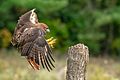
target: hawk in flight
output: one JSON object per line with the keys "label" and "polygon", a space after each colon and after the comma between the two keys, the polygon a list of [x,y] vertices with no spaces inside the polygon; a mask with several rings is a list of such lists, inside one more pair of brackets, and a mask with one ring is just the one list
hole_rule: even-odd
{"label": "hawk in flight", "polygon": [[35,9],[32,10],[31,10],[22,15],[19,19],[13,35],[12,41],[11,41],[13,45],[17,47],[19,52],[21,53],[21,56],[25,56],[25,57],[29,63],[32,67],[34,69],[40,70],[38,69],[40,69],[40,65],[42,65],[42,67],[47,69],[48,71],[53,70],[51,69],[56,66],[53,65],[53,61],[54,63],[55,61],[52,56],[52,52],[51,47],[53,47],[52,43],[53,44],[55,43],[55,39],[51,38],[47,40],[44,38],[46,34],[46,32],[49,32],[50,31],[47,25],[43,23],[38,22],[37,14],[33,11],[35,11]]}

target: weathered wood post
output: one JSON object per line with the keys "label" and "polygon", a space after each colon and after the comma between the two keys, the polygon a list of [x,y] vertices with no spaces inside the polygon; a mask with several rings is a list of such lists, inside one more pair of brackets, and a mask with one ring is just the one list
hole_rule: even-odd
{"label": "weathered wood post", "polygon": [[85,76],[86,72],[86,68],[89,58],[89,54],[88,47],[83,44],[80,43],[80,44],[75,45],[70,47],[68,51],[68,56],[67,65],[66,80],[86,80]]}

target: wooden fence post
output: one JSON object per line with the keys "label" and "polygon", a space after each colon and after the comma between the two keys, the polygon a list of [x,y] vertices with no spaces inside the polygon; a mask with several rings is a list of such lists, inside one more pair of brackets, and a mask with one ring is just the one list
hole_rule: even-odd
{"label": "wooden fence post", "polygon": [[67,68],[66,76],[66,80],[86,80],[85,76],[86,72],[86,68],[89,58],[89,54],[88,47],[83,44],[79,43],[81,44],[79,44],[69,47],[68,53]]}

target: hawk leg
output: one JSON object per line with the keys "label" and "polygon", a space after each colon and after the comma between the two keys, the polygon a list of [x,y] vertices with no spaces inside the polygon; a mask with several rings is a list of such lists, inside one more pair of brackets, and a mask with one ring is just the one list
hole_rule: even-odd
{"label": "hawk leg", "polygon": [[53,48],[55,47],[53,46],[56,42],[56,38],[55,40],[52,36],[51,38],[47,39],[48,44]]}

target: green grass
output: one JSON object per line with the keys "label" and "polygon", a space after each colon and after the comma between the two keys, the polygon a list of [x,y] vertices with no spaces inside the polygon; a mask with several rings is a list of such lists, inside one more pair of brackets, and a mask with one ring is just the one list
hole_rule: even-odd
{"label": "green grass", "polygon": [[[13,50],[14,51],[10,50],[12,51],[1,50],[0,53],[0,80],[65,80],[66,66],[66,60],[65,56],[63,59],[63,57],[59,58],[55,57],[56,61],[55,65],[56,67],[53,71],[49,72],[48,71],[41,68],[41,70],[37,71],[32,69],[30,65],[28,63],[25,58],[20,56],[17,51]],[[87,80],[120,80],[120,62],[117,60],[116,60],[109,58],[90,58],[90,61],[87,67]]]}

